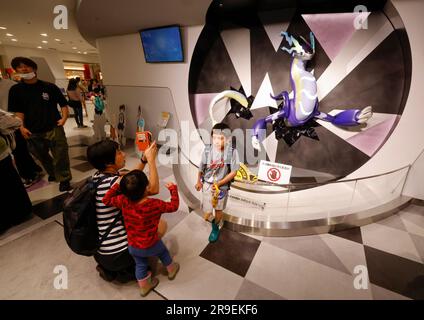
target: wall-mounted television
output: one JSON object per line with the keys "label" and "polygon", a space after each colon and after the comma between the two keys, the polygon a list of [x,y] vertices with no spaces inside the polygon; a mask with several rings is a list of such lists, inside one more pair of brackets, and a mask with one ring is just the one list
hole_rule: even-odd
{"label": "wall-mounted television", "polygon": [[181,34],[179,26],[167,26],[155,28],[145,29],[140,31],[141,40],[144,52],[146,62],[149,63],[172,62],[183,62],[184,59]]}

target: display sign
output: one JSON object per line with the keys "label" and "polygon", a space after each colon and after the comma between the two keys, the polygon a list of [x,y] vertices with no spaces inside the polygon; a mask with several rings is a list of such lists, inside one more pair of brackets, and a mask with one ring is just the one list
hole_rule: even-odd
{"label": "display sign", "polygon": [[259,168],[258,178],[261,180],[277,184],[290,184],[290,179],[292,168],[292,166],[279,163],[275,163],[263,160],[261,160]]}

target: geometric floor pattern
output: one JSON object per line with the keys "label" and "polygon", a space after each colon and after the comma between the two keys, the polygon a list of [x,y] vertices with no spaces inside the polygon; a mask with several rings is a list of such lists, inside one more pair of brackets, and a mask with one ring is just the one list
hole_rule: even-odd
{"label": "geometric floor pattern", "polygon": [[[347,299],[383,300],[390,299],[424,299],[424,206],[422,201],[415,201],[398,213],[382,221],[358,228],[327,234],[293,237],[263,237],[234,232],[224,228],[218,241],[212,245],[208,241],[211,225],[203,220],[199,212],[188,207],[180,195],[180,206],[178,212],[162,215],[168,223],[168,230],[163,239],[171,254],[182,266],[174,281],[169,281],[160,264],[151,267],[157,273],[160,283],[145,299],[198,300],[220,299],[226,300]],[[29,193],[35,207],[42,209],[42,213],[20,226],[15,227],[0,236],[0,299],[140,299],[136,283],[122,284],[104,282],[95,271],[96,264],[93,258],[76,255],[67,246],[63,236],[62,217],[57,206],[46,205],[49,199],[59,196],[58,183],[51,183]],[[159,198],[169,199],[169,193],[164,186],[165,182],[175,181],[170,166],[159,166],[160,184]],[[68,273],[68,288],[60,290],[54,288],[55,268],[59,265],[66,266]],[[86,149],[76,147],[71,156],[71,166],[81,164]],[[78,182],[93,173],[94,168],[84,172],[73,171],[74,181]],[[134,166],[138,160],[132,156],[127,156],[127,168]],[[354,288],[359,276],[363,288]]]}

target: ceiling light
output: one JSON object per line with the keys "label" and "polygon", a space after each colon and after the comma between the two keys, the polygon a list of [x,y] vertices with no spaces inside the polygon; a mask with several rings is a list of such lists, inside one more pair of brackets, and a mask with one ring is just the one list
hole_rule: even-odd
{"label": "ceiling light", "polygon": [[48,43],[48,41],[44,40],[43,39],[42,43]]}
{"label": "ceiling light", "polygon": [[80,51],[76,52],[80,54],[82,52]]}
{"label": "ceiling light", "polygon": [[49,36],[45,33],[41,33],[40,35],[45,37]]}
{"label": "ceiling light", "polygon": [[77,47],[72,47],[72,49],[77,49]]}
{"label": "ceiling light", "polygon": [[87,54],[87,52],[83,52],[83,54]]}
{"label": "ceiling light", "polygon": [[18,41],[18,40],[14,38],[12,39],[10,40],[16,42]]}
{"label": "ceiling light", "polygon": [[38,49],[42,49],[42,47],[41,46],[37,46]]}
{"label": "ceiling light", "polygon": [[0,29],[5,30],[8,28],[1,26]]}
{"label": "ceiling light", "polygon": [[83,71],[85,70],[84,67],[73,66],[69,66],[65,65],[64,68],[66,70],[72,70],[79,71]]}
{"label": "ceiling light", "polygon": [[11,37],[13,36],[13,34],[7,33],[6,32],[6,36]]}
{"label": "ceiling light", "polygon": [[54,40],[58,42],[60,42],[62,40],[55,38]]}

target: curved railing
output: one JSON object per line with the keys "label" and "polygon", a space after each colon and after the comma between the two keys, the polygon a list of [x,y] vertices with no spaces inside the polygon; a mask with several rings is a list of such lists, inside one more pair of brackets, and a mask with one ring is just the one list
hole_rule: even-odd
{"label": "curved railing", "polygon": [[[235,230],[255,233],[269,236],[276,235],[294,235],[319,233],[362,225],[384,218],[393,213],[398,208],[406,203],[410,199],[401,195],[410,167],[409,165],[389,172],[363,177],[333,181],[310,183],[294,183],[281,186],[259,181],[261,188],[269,188],[273,190],[260,190],[256,184],[239,182],[233,183],[225,212],[225,218]],[[180,149],[179,156],[185,158],[181,163],[187,164],[174,164],[174,173],[178,183],[191,206],[196,207],[200,205],[200,194],[195,191],[194,187],[198,166],[194,163]],[[249,188],[245,186],[256,186],[256,188]]]}

